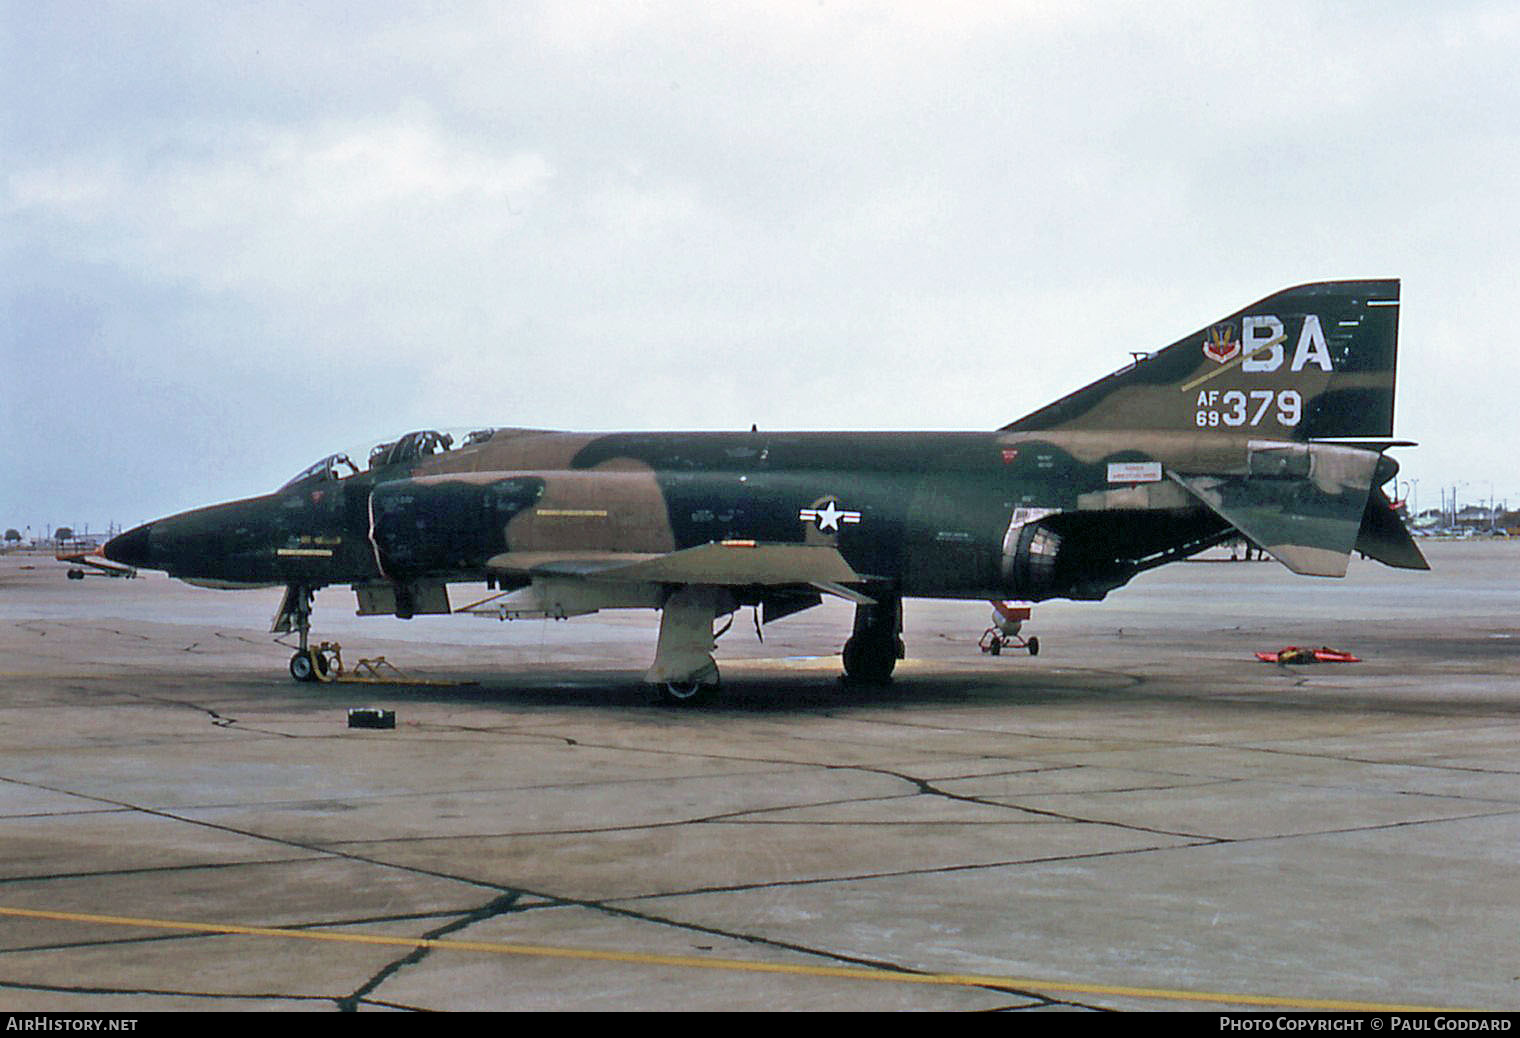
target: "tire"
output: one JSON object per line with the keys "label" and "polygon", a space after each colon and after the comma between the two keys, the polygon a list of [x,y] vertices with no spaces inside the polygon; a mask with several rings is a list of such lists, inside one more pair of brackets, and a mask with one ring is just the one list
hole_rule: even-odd
{"label": "tire", "polygon": [[842,654],[843,663],[846,675],[850,680],[867,683],[884,683],[889,681],[897,660],[897,640],[883,641],[868,641],[852,636],[845,644]]}
{"label": "tire", "polygon": [[289,669],[292,679],[299,682],[312,682],[318,680],[317,666],[313,661],[312,653],[299,651],[290,658]]}
{"label": "tire", "polygon": [[716,698],[720,688],[720,684],[696,680],[680,682],[665,682],[652,686],[657,699],[662,705],[685,708],[695,707],[707,704]]}
{"label": "tire", "polygon": [[1040,644],[1038,636],[1031,636],[1027,641],[1027,647],[1028,651],[1031,656],[1038,656],[1040,649]]}

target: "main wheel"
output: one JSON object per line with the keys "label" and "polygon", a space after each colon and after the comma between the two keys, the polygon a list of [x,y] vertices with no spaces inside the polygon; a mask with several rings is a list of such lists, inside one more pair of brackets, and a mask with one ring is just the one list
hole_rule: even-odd
{"label": "main wheel", "polygon": [[898,657],[898,639],[864,639],[853,635],[845,644],[842,654],[843,664],[847,677],[852,680],[871,683],[883,683],[890,679]]}
{"label": "main wheel", "polygon": [[715,698],[720,688],[719,683],[695,680],[658,683],[653,687],[659,702],[667,706],[690,707],[702,705]]}
{"label": "main wheel", "polygon": [[1026,642],[1029,655],[1034,656],[1038,655],[1040,650],[1040,644],[1038,636],[1031,636]]}

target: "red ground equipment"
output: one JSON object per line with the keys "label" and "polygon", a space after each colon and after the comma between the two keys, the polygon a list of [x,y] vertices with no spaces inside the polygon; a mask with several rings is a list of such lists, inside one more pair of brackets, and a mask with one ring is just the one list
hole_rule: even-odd
{"label": "red ground equipment", "polygon": [[1038,636],[1032,636],[1027,639],[1019,636],[1023,623],[1032,617],[1032,607],[1024,602],[1006,601],[992,601],[993,611],[993,625],[984,632],[979,641],[979,648],[984,654],[999,655],[1007,648],[1025,648],[1031,656],[1038,654],[1040,646]]}
{"label": "red ground equipment", "polygon": [[1282,664],[1300,664],[1334,662],[1362,662],[1359,658],[1350,653],[1325,647],[1315,649],[1290,646],[1275,652],[1256,652],[1256,657],[1261,661]]}

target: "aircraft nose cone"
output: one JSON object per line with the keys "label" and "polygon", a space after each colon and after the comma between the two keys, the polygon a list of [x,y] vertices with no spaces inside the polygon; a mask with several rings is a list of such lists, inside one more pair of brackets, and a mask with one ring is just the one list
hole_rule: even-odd
{"label": "aircraft nose cone", "polygon": [[144,524],[117,536],[106,543],[102,550],[106,558],[114,562],[136,568],[151,568],[150,536],[152,524]]}

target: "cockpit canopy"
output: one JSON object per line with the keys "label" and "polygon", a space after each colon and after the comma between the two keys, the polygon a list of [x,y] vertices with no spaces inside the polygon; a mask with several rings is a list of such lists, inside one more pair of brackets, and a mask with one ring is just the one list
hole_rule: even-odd
{"label": "cockpit canopy", "polygon": [[[432,430],[418,430],[377,444],[368,450],[366,470],[372,470],[446,452],[455,448],[456,442],[464,448],[488,441],[497,430],[493,427],[472,430],[456,429],[446,431]],[[313,464],[283,485],[281,489],[310,481],[334,481],[344,479],[362,472],[349,456],[366,456],[362,450],[355,450],[332,454]]]}
{"label": "cockpit canopy", "polygon": [[[280,488],[283,489],[309,481],[318,481],[339,480],[358,473],[358,469],[345,453],[337,453],[328,456],[313,464],[291,479]],[[346,467],[346,472],[339,470]]]}
{"label": "cockpit canopy", "polygon": [[394,441],[381,443],[372,448],[369,454],[367,468],[373,469],[386,465],[401,463],[448,451],[455,443],[453,435],[433,430],[422,430],[409,433]]}

